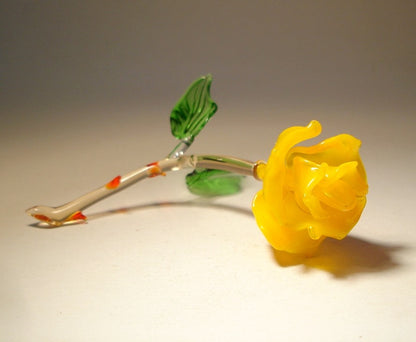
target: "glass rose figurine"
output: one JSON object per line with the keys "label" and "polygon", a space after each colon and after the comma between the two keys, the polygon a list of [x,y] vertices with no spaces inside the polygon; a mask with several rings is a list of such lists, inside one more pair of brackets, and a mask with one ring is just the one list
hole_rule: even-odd
{"label": "glass rose figurine", "polygon": [[322,130],[319,122],[313,120],[306,127],[291,127],[281,133],[267,162],[254,162],[232,157],[216,155],[186,155],[185,153],[199,133],[216,111],[217,106],[210,96],[211,76],[207,75],[195,81],[174,107],[170,117],[172,134],[181,142],[163,159],[146,165],[123,176],[115,176],[105,185],[59,207],[37,206],[27,209],[27,213],[49,227],[85,222],[89,218],[81,211],[97,202],[143,179],[163,175],[167,172],[189,169],[194,171],[186,176],[187,188],[194,194],[205,196],[217,196],[231,194],[239,191],[242,175],[254,177],[263,182],[263,188],[255,196],[252,205],[253,212],[258,225],[268,241],[276,250],[303,255],[312,255],[326,237],[343,239],[357,223],[365,206],[368,188],[364,166],[359,155],[360,141],[350,135],[342,134],[325,140],[315,146],[307,147],[295,146],[300,142],[318,136]]}
{"label": "glass rose figurine", "polygon": [[319,135],[322,127],[318,121],[311,121],[307,127],[292,127],[287,129],[280,135],[267,163],[259,165],[257,169],[257,177],[263,181],[263,189],[257,193],[253,201],[252,208],[257,222],[264,235],[274,248],[292,253],[309,255],[313,254],[321,242],[327,237],[338,239],[343,239],[357,223],[364,208],[368,189],[365,171],[359,155],[360,141],[350,135],[342,134],[325,140],[315,146],[307,147],[293,147],[298,143]]}

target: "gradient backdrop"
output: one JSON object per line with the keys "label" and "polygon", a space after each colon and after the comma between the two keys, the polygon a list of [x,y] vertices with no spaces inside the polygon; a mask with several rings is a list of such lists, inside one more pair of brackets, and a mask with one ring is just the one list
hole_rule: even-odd
{"label": "gradient backdrop", "polygon": [[[0,5],[0,148],[2,185],[0,215],[0,341],[304,341],[410,341],[415,337],[416,237],[414,222],[416,95],[416,1],[410,1],[136,1],[3,1]],[[250,210],[250,200],[261,184],[248,179],[242,194],[204,202],[187,193],[181,173],[145,182],[89,209],[85,214],[123,207],[136,208],[125,215],[110,215],[82,225],[50,230],[32,228],[33,221],[23,210],[35,204],[58,205],[102,184],[113,177],[165,156],[176,143],[170,135],[168,117],[172,107],[193,79],[210,72],[213,76],[212,96],[220,109],[193,145],[192,152],[229,154],[253,160],[266,159],[280,131],[291,125],[306,125],[312,118],[322,121],[324,137],[347,132],[363,140],[361,153],[368,172],[370,188],[367,207],[353,234],[342,242],[327,241],[315,259],[282,261],[273,252],[257,228]]]}

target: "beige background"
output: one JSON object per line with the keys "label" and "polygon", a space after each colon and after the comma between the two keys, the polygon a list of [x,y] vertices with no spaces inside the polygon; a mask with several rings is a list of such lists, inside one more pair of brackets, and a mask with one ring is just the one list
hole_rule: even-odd
{"label": "beige background", "polygon": [[[416,237],[414,222],[416,91],[415,1],[213,1],[2,1],[0,14],[1,120],[0,141],[2,196],[0,211],[0,341],[277,341],[411,341],[415,334]],[[349,237],[341,242],[326,241],[317,257],[306,260],[279,261],[259,231],[250,210],[251,199],[262,184],[247,179],[244,191],[237,195],[204,202],[187,193],[183,172],[146,181],[85,211],[87,215],[124,207],[132,208],[126,215],[109,215],[82,225],[49,230],[35,228],[23,210],[35,204],[59,205],[130,170],[165,156],[176,143],[169,133],[169,111],[193,79],[209,72],[214,75],[212,94],[220,110],[197,139],[191,152],[228,154],[254,160],[266,159],[280,131],[289,126],[307,124],[312,118],[322,121],[324,138],[342,132],[353,134],[363,141],[361,153],[368,172],[370,191],[362,219]]]}

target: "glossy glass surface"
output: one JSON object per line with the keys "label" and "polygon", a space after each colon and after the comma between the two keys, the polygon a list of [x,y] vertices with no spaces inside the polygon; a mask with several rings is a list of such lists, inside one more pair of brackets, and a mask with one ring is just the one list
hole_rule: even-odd
{"label": "glossy glass surface", "polygon": [[236,193],[241,190],[241,181],[243,177],[227,171],[210,169],[204,169],[202,170],[196,170],[186,176],[186,183],[190,192],[198,195],[207,197],[216,196],[228,195]]}
{"label": "glossy glass surface", "polygon": [[342,134],[325,140],[319,144],[309,147],[292,147],[303,141],[318,136],[322,130],[319,121],[312,121],[307,127],[291,127],[281,133],[267,163],[257,166],[257,177],[263,180],[263,189],[258,192],[253,202],[253,209],[258,225],[270,243],[275,249],[298,254],[312,255],[325,237],[331,237],[337,239],[343,239],[355,225],[360,217],[366,203],[366,196],[368,189],[365,170],[359,155],[360,141],[350,135]]}
{"label": "glossy glass surface", "polygon": [[207,75],[195,81],[189,88],[172,110],[170,120],[172,134],[178,139],[192,142],[195,137],[202,129],[208,121],[215,113],[217,109],[217,104],[210,98],[210,88],[212,80],[212,75]]}

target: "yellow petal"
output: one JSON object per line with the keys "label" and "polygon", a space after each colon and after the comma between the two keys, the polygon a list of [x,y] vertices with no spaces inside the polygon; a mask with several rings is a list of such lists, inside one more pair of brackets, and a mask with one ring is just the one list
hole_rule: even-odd
{"label": "yellow petal", "polygon": [[325,140],[318,145],[307,147],[293,147],[300,142],[318,136],[322,128],[318,121],[312,121],[307,127],[293,127],[285,130],[279,137],[266,164],[262,164],[257,167],[258,178],[263,180],[263,189],[257,193],[253,201],[253,212],[261,230],[269,242],[275,249],[292,253],[311,255],[326,237],[341,239],[345,237],[358,221],[366,202],[365,196],[368,190],[365,170],[359,155],[360,141],[350,135],[342,134]]}
{"label": "yellow petal", "polygon": [[258,225],[263,234],[274,249],[284,251],[295,254],[300,254],[309,256],[314,254],[321,243],[326,237],[322,236],[316,240],[311,239],[306,229],[300,230],[296,230],[292,229],[291,224],[285,225],[284,221],[277,219],[273,214],[274,212],[269,207],[263,196],[263,192],[259,190],[254,199],[252,205],[252,209]]}
{"label": "yellow petal", "polygon": [[328,216],[328,213],[323,210],[317,197],[313,193],[314,188],[321,182],[325,175],[325,171],[324,167],[300,157],[296,157],[293,162],[294,183],[293,188],[297,203],[300,207],[311,214],[315,218],[323,218]]}

